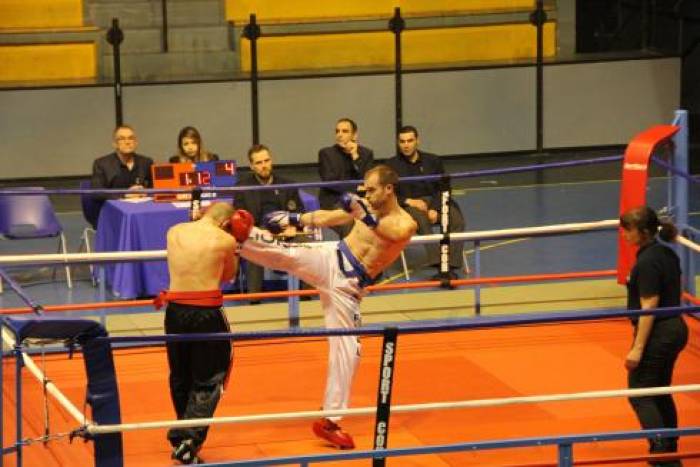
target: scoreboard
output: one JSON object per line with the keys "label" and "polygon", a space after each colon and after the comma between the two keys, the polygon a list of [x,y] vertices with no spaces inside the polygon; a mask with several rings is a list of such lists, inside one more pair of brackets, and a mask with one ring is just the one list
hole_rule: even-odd
{"label": "scoreboard", "polygon": [[[154,164],[151,168],[154,188],[193,188],[197,186],[230,187],[237,183],[238,178],[236,162],[232,160],[199,162],[194,164],[190,163]],[[155,194],[155,201],[162,201],[189,200],[191,196],[187,193],[173,193],[171,194]]]}

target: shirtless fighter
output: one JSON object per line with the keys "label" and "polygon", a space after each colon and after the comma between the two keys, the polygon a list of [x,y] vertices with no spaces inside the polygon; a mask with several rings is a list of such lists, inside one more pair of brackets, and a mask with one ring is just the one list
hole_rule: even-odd
{"label": "shirtless fighter", "polygon": [[[169,290],[161,292],[155,301],[157,309],[167,302],[164,325],[166,334],[173,334],[231,332],[222,308],[223,299],[220,284],[234,277],[238,269],[237,244],[247,238],[253,225],[253,217],[246,211],[241,210],[235,211],[228,203],[213,203],[197,221],[177,224],[167,232],[167,257],[170,279]],[[170,375],[169,379],[171,396],[178,419],[203,418],[212,417],[219,400],[231,366],[232,346],[228,340],[166,342]],[[173,447],[172,458],[184,464],[196,464],[201,462],[198,453],[207,435],[208,426],[187,428],[171,428],[168,433],[168,439]]]}
{"label": "shirtless fighter", "polygon": [[[385,165],[379,165],[365,173],[364,186],[367,194],[364,199],[354,194],[342,195],[342,209],[316,211],[302,214],[280,211],[269,213],[263,220],[263,224],[270,232],[254,228],[241,248],[241,257],[267,268],[288,271],[318,289],[327,328],[351,329],[360,326],[360,302],[365,293],[365,287],[373,283],[375,278],[398,257],[417,229],[417,224],[398,204],[395,189],[398,179],[397,172]],[[330,336],[328,369],[323,410],[347,409],[354,372],[359,361],[360,345],[357,336]],[[350,233],[342,241],[322,244],[291,244],[278,241],[272,236],[290,227],[329,227],[345,224],[354,220],[354,225]],[[352,437],[338,426],[339,417],[323,418],[313,424],[313,431],[319,437],[340,448],[350,449],[355,447]]]}

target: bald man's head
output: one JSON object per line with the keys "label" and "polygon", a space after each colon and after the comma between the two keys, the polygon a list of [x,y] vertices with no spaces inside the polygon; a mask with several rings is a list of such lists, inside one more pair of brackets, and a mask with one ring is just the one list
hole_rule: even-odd
{"label": "bald man's head", "polygon": [[232,216],[235,211],[232,205],[228,203],[224,202],[216,202],[209,206],[204,213],[204,217],[208,217],[218,223],[228,220]]}

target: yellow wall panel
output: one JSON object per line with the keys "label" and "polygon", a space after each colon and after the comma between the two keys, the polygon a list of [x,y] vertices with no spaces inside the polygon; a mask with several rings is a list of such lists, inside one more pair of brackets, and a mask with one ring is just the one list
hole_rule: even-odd
{"label": "yellow wall panel", "polygon": [[322,21],[332,19],[378,17],[390,17],[395,7],[400,6],[405,15],[419,15],[434,14],[447,15],[459,12],[479,12],[534,8],[534,0],[350,0],[226,0],[227,20],[238,22],[247,22],[251,13],[255,13],[259,22],[301,22]]}
{"label": "yellow wall panel", "polygon": [[472,12],[474,13],[496,11],[523,10],[535,9],[535,0],[402,0],[400,1],[394,0],[392,7],[397,6],[401,7],[402,15],[440,14],[447,15],[462,12]]}
{"label": "yellow wall panel", "polygon": [[73,43],[71,44],[52,44],[8,45],[0,46],[0,63],[4,63],[0,70],[0,81],[29,81],[94,78],[96,74],[96,47],[94,43]]}
{"label": "yellow wall panel", "polygon": [[83,25],[83,7],[82,0],[0,0],[0,28],[47,28],[78,27]]}
{"label": "yellow wall panel", "polygon": [[[394,44],[393,34],[386,32],[366,33],[316,34],[298,35],[264,36],[258,40],[258,67],[260,71],[307,70],[331,68],[382,66],[392,66],[394,62]],[[493,60],[509,60],[534,57],[536,53],[536,30],[531,24],[503,24],[494,25],[408,30],[403,35],[403,63],[407,65],[434,64],[449,64],[472,61]],[[544,28],[544,55],[550,57],[556,54],[556,24],[548,21]],[[250,45],[248,40],[241,38],[241,70],[250,72]]]}
{"label": "yellow wall panel", "polygon": [[[495,60],[506,60],[536,57],[536,28],[528,24],[504,24],[502,25],[474,26],[438,29],[408,30],[403,33],[402,54],[402,61],[408,65],[463,62],[468,61]],[[556,50],[555,31],[555,23],[547,22],[544,28],[544,57],[554,56]]]}
{"label": "yellow wall panel", "polygon": [[239,22],[247,22],[251,13],[255,13],[259,21],[285,22],[319,20],[331,18],[362,17],[378,15],[390,15],[392,11],[391,0],[358,0],[348,1],[330,0],[326,1],[308,0],[226,0],[227,19]]}
{"label": "yellow wall panel", "polygon": [[[269,36],[258,41],[258,67],[260,71],[321,69],[331,67],[348,67],[385,64],[393,60],[393,35],[388,32],[372,32],[368,33],[294,35],[282,36]],[[241,68],[245,71],[250,71],[250,44],[248,40],[242,38],[241,45]]]}

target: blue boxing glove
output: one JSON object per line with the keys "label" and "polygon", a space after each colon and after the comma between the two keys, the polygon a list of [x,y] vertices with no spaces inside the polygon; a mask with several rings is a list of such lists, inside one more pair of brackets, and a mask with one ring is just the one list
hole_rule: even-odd
{"label": "blue boxing glove", "polygon": [[365,224],[370,228],[376,228],[378,224],[377,216],[370,212],[369,206],[366,200],[353,193],[344,193],[340,200],[343,210],[351,214],[354,218],[359,220]]}
{"label": "blue boxing glove", "polygon": [[301,223],[301,214],[287,211],[273,211],[263,216],[262,223],[263,227],[265,228],[275,235],[282,233],[287,227],[292,226],[299,228],[303,227]]}

